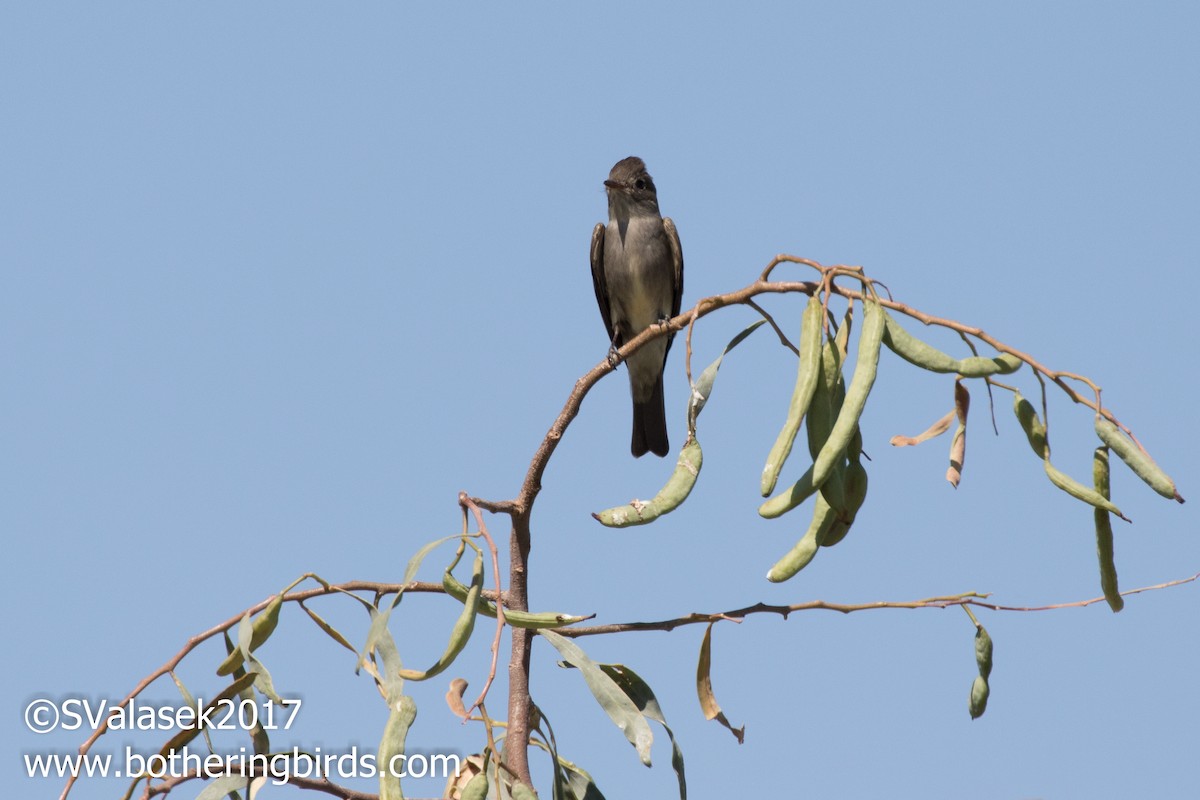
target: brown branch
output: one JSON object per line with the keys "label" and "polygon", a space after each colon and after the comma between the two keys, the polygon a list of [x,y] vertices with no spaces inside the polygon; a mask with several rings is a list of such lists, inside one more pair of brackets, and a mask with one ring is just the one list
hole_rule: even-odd
{"label": "brown branch", "polygon": [[782,344],[793,352],[796,356],[800,355],[797,346],[793,344],[773,318],[768,312],[752,300],[747,300],[746,304],[758,312],[770,325],[774,329]]}
{"label": "brown branch", "polygon": [[[1083,607],[1106,601],[1103,596],[1085,600],[1039,606],[1008,606],[985,602],[990,594],[969,592],[964,594],[935,597],[912,601],[879,601],[854,604],[836,603],[819,600],[789,605],[771,605],[763,603],[718,613],[694,613],[671,619],[651,622],[634,622],[558,628],[554,632],[569,638],[629,632],[656,631],[670,631],[686,625],[707,624],[723,620],[740,623],[746,617],[757,614],[776,614],[786,619],[793,612],[815,610],[828,610],[847,614],[859,611],[886,609],[941,609],[957,606],[974,606],[996,611],[1021,612],[1036,612]],[[1199,572],[1189,577],[1121,592],[1122,596],[1169,588],[1196,581],[1200,578]]]}

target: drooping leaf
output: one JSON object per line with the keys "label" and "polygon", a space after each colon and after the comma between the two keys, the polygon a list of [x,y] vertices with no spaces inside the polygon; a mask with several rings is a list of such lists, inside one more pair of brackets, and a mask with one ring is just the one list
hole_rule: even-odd
{"label": "drooping leaf", "polygon": [[681,800],[686,800],[687,795],[683,755],[670,727],[667,722],[655,695],[647,683],[635,672],[627,666],[618,664],[599,664],[600,668],[618,684],[643,715],[661,724],[666,731],[672,745],[672,766],[677,775]]}
{"label": "drooping leaf", "polygon": [[724,349],[720,356],[705,368],[693,384],[688,410],[689,424],[689,430],[694,431],[695,421],[710,397],[715,378],[725,355],[733,349],[758,328],[765,323],[765,320],[758,320],[744,329],[735,336]]}
{"label": "drooping leaf", "polygon": [[559,653],[567,664],[579,669],[589,689],[602,708],[635,748],[643,764],[651,766],[650,750],[653,735],[644,717],[620,686],[591,659],[573,641],[547,630],[539,630],[539,635],[546,639]]}
{"label": "drooping leaf", "polygon": [[716,720],[733,734],[740,744],[744,743],[744,726],[740,728],[734,728],[725,716],[720,706],[717,702],[712,688],[711,677],[711,633],[713,625],[711,622],[706,628],[702,641],[697,668],[697,693],[701,707],[706,719]]}

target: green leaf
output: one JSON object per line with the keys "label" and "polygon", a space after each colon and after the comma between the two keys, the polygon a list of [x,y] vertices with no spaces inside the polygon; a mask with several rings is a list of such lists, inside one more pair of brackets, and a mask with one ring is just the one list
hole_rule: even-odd
{"label": "green leaf", "polygon": [[[409,561],[402,580],[402,584],[407,584],[413,581],[418,570],[426,556],[440,545],[448,541],[461,539],[461,535],[455,535],[438,539],[423,546]],[[395,601],[398,602],[399,598]]]}
{"label": "green leaf", "polygon": [[733,349],[758,328],[765,323],[765,320],[758,320],[750,325],[735,336],[725,348],[721,355],[707,367],[703,371],[693,385],[688,407],[689,429],[694,431],[696,419],[709,399],[716,376],[725,355]]}
{"label": "green leaf", "polygon": [[399,676],[402,663],[397,647],[388,627],[392,608],[382,612],[372,606],[370,613],[372,620],[359,665],[367,664],[367,660],[373,652],[384,673],[376,678],[382,683],[389,703],[401,695],[403,688],[403,681]]}
{"label": "green leaf", "polygon": [[195,800],[220,800],[234,794],[241,789],[249,789],[251,780],[257,780],[238,775],[227,775],[218,778],[207,784],[203,790],[196,796]]}
{"label": "green leaf", "polygon": [[686,800],[687,795],[683,756],[682,752],[652,690],[644,680],[629,667],[618,664],[599,664],[600,668],[618,684],[644,716],[657,722],[665,728],[672,745],[672,766],[677,774],[681,800]]}
{"label": "green leaf", "polygon": [[[197,701],[173,670],[170,675],[180,693],[185,705],[193,709],[197,707]],[[207,727],[201,730],[210,754],[214,751],[213,743],[208,729]]]}
{"label": "green leaf", "polygon": [[588,687],[599,704],[635,748],[643,764],[651,766],[650,751],[653,735],[643,715],[621,687],[573,642],[548,630],[539,630],[539,635],[545,638],[559,653],[567,664],[579,669]]}
{"label": "green leaf", "polygon": [[336,642],[357,656],[358,652],[341,633],[334,628],[315,612],[309,608],[302,602],[298,604],[320,628]]}
{"label": "green leaf", "polygon": [[[224,701],[237,696],[242,690],[253,684],[255,676],[252,672],[239,677],[209,701],[205,708],[217,709]],[[182,728],[164,744],[158,754],[166,758],[172,753],[178,751],[200,733],[200,728],[196,727]]]}

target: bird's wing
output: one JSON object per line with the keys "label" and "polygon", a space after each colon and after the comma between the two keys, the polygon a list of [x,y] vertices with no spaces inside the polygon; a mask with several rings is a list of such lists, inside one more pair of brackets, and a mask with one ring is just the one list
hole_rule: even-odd
{"label": "bird's wing", "polygon": [[590,261],[595,293],[600,312],[611,343],[618,345],[612,324],[608,299],[608,290],[605,279],[603,262],[604,254],[605,224],[597,223],[593,230],[590,252]]}
{"label": "bird's wing", "polygon": [[670,218],[664,218],[663,222],[671,252],[673,271],[673,283],[672,316],[676,316],[680,313],[683,288],[683,259],[680,241],[676,227]]}
{"label": "bird's wing", "polygon": [[[673,271],[673,277],[672,318],[680,313],[683,290],[683,259],[680,241],[677,230],[672,220],[668,217],[662,220],[671,252]],[[673,338],[673,334],[667,338],[668,351]]]}

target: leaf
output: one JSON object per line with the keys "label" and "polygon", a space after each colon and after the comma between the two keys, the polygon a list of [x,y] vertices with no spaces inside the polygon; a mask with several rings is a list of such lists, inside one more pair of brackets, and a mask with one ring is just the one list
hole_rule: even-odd
{"label": "leaf", "polygon": [[320,628],[335,641],[357,656],[358,652],[349,642],[345,637],[322,618],[302,602],[298,604]]}
{"label": "leaf", "polygon": [[403,688],[403,681],[399,676],[402,663],[394,640],[389,630],[388,625],[392,608],[382,612],[372,606],[370,613],[372,620],[359,664],[364,665],[373,652],[384,673],[376,678],[381,684],[385,695],[390,703],[401,695]]}
{"label": "leaf", "polygon": [[955,384],[955,410],[958,420],[958,425],[951,445],[950,460],[950,465],[947,471],[946,478],[954,488],[958,487],[965,458],[966,438],[966,427],[970,402],[969,392],[960,380],[956,379]]}
{"label": "leaf", "polygon": [[445,699],[450,710],[457,716],[464,720],[469,717],[463,701],[464,694],[468,686],[468,682],[461,677],[452,679],[449,689],[445,695]]}
{"label": "leaf", "polygon": [[[180,692],[186,706],[195,709],[198,705],[196,699],[185,686],[173,670],[170,674],[172,679]],[[214,752],[213,743],[208,729],[206,726],[202,731],[207,746],[210,753]]]}
{"label": "leaf", "polygon": [[665,728],[672,745],[672,765],[678,777],[681,800],[686,800],[687,795],[683,756],[682,752],[652,690],[646,682],[629,667],[618,664],[599,664],[600,668],[616,682],[639,709],[644,716],[657,722]]}
{"label": "leaf", "polygon": [[240,789],[249,789],[252,779],[239,775],[227,775],[218,778],[207,784],[203,790],[196,796],[195,800],[219,800],[235,793]]}
{"label": "leaf", "polygon": [[579,669],[589,689],[599,704],[635,748],[643,764],[651,766],[650,751],[653,735],[643,715],[617,683],[606,673],[573,642],[548,630],[538,630],[539,634],[558,650],[566,663]]}
{"label": "leaf", "polygon": [[[418,570],[426,556],[440,545],[448,541],[461,539],[461,535],[455,535],[436,540],[425,545],[410,559],[406,568],[402,581],[403,584],[407,584],[413,581]],[[399,602],[399,595],[394,602],[393,606]]]}
{"label": "leaf", "polygon": [[244,614],[238,626],[238,648],[230,653],[218,668],[217,674],[221,676],[231,675],[244,660],[245,656],[265,643],[277,626],[284,595],[291,588],[297,584],[295,582],[273,597],[266,607],[251,620],[249,613]]}
{"label": "leaf", "polygon": [[284,706],[285,702],[275,691],[270,673],[262,663],[252,655],[246,661],[249,673],[255,675],[254,687],[277,705]]}
{"label": "leaf", "polygon": [[897,447],[914,446],[941,435],[947,431],[955,417],[955,410],[951,410],[922,433],[914,437],[899,435],[893,436],[890,440],[890,444]]}
{"label": "leaf", "polygon": [[[248,673],[235,679],[232,683],[211,699],[205,707],[207,709],[216,709],[225,701],[237,696],[244,689],[253,684],[255,676],[253,673]],[[165,758],[179,750],[198,735],[200,731],[199,727],[194,726],[181,729],[164,744],[158,753]]]}
{"label": "leaf", "polygon": [[[569,791],[576,800],[604,800],[604,796],[595,784],[594,780],[588,772],[569,760],[559,755],[554,755],[557,765],[566,772],[566,777]],[[553,752],[552,748],[543,742],[533,737],[529,743],[549,752]]]}
{"label": "leaf", "polygon": [[711,682],[711,634],[713,623],[709,623],[706,629],[702,641],[697,668],[697,691],[700,704],[706,719],[711,720],[715,719],[732,733],[740,744],[744,743],[744,725],[740,728],[734,728],[725,716],[715,698]]}
{"label": "leaf", "polygon": [[766,322],[760,319],[747,327],[735,336],[725,348],[720,356],[707,367],[703,371],[693,385],[688,409],[689,425],[689,431],[694,433],[696,419],[710,397],[715,378],[725,355],[733,349],[758,328]]}

